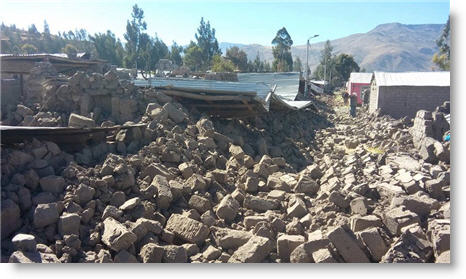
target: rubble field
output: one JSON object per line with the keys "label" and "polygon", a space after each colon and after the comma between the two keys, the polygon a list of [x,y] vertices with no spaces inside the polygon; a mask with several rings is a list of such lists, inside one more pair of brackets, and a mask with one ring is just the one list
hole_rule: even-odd
{"label": "rubble field", "polygon": [[58,75],[46,65],[40,65],[36,75],[30,79],[30,100],[10,109],[6,122],[12,125],[43,126],[105,127],[117,124],[145,124],[109,136],[105,141],[91,143],[78,151],[71,152],[53,142],[34,140],[2,147],[1,152],[1,208],[2,262],[19,263],[69,263],[74,262],[97,263],[346,263],[450,263],[450,144],[441,140],[450,127],[444,116],[449,108],[446,104],[433,112],[419,111],[414,120],[394,119],[360,110],[355,119],[331,96],[317,96],[313,110],[265,114],[249,119],[215,119],[184,106],[176,100],[152,89],[137,88],[111,71],[104,74],[78,72],[71,76]]}

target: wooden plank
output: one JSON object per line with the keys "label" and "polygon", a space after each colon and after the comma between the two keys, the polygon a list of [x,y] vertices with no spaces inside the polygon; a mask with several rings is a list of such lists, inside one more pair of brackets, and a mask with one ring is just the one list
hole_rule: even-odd
{"label": "wooden plank", "polygon": [[200,100],[209,101],[244,101],[242,100],[248,101],[252,99],[251,97],[242,96],[238,95],[225,95],[221,96],[215,95],[204,95],[174,90],[160,90],[167,95],[174,96],[182,97],[184,98]]}
{"label": "wooden plank", "polygon": [[252,107],[248,104],[249,103],[243,100],[242,103],[243,101],[243,105],[244,103],[247,107],[249,111],[253,111]]}

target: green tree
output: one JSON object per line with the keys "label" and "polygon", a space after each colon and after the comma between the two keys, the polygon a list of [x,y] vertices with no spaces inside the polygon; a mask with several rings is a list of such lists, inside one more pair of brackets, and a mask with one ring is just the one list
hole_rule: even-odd
{"label": "green tree", "polygon": [[215,72],[233,72],[235,69],[235,65],[229,60],[222,57],[220,56],[222,55],[215,55],[212,60],[212,71]]}
{"label": "green tree", "polygon": [[274,58],[273,67],[276,71],[283,71],[281,72],[290,71],[293,69],[293,62],[290,50],[292,45],[293,45],[293,41],[290,36],[285,27],[284,27],[277,31],[276,37],[272,40],[272,46],[273,44],[272,50]]}
{"label": "green tree", "polygon": [[334,56],[333,53],[333,48],[329,40],[327,40],[324,46],[324,48],[321,52],[320,63],[316,68],[313,74],[313,78],[319,79],[320,80],[324,80],[328,81],[332,69],[333,63],[332,65],[332,60]]}
{"label": "green tree", "polygon": [[302,72],[303,70],[302,63],[299,57],[296,57],[296,58],[293,64],[293,71],[298,72]]}
{"label": "green tree", "polygon": [[123,59],[124,53],[124,49],[119,39],[116,38],[115,34],[109,30],[105,33],[97,33],[93,36],[90,36],[90,39],[94,44],[98,58],[106,60],[112,64],[121,67]]}
{"label": "green tree", "polygon": [[333,68],[331,84],[334,87],[343,86],[350,76],[351,72],[360,72],[360,67],[354,60],[353,56],[346,54],[340,54],[334,58],[332,62]]}
{"label": "green tree", "polygon": [[436,43],[439,48],[439,52],[435,53],[432,59],[433,62],[442,70],[450,70],[450,17],[449,17],[440,37],[436,42]]}
{"label": "green tree", "polygon": [[185,50],[185,55],[183,59],[184,60],[184,64],[188,67],[193,71],[198,71],[201,69],[202,61],[202,51],[198,45],[192,41],[191,41],[189,45]]}
{"label": "green tree", "polygon": [[33,54],[38,52],[38,48],[35,46],[31,44],[27,43],[25,44],[21,47],[21,52],[24,54]]}
{"label": "green tree", "polygon": [[235,47],[229,48],[226,52],[226,58],[230,60],[237,68],[239,71],[243,72],[247,70],[248,64],[247,54],[242,50],[240,50],[237,46],[233,46]]}
{"label": "green tree", "polygon": [[66,45],[62,50],[62,52],[66,53],[69,58],[76,58],[76,56],[78,52],[77,48],[74,45],[70,44],[66,44]]}
{"label": "green tree", "polygon": [[183,61],[182,60],[181,53],[183,52],[183,48],[182,46],[178,46],[176,42],[173,42],[170,53],[170,59],[174,64],[178,66],[182,66]]}
{"label": "green tree", "polygon": [[125,45],[126,51],[126,55],[124,58],[124,65],[127,67],[131,67],[138,69],[138,58],[140,54],[141,50],[141,45],[144,45],[146,48],[147,42],[140,43],[143,31],[147,29],[147,25],[144,19],[144,14],[143,10],[139,8],[137,4],[135,4],[132,11],[131,16],[131,21],[127,19],[126,32],[124,35],[125,40],[127,41]]}
{"label": "green tree", "polygon": [[202,16],[201,20],[200,25],[195,36],[198,46],[201,51],[202,56],[201,64],[200,68],[203,70],[207,70],[210,66],[214,55],[221,55],[222,53],[218,45],[218,42],[215,36],[215,28],[211,28],[209,20],[206,24]]}

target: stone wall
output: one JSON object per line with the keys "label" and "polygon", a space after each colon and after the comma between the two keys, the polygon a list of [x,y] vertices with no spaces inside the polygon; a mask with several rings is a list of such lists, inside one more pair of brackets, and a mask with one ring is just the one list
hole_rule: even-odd
{"label": "stone wall", "polygon": [[377,107],[381,109],[381,114],[386,114],[396,118],[408,117],[409,118],[414,118],[418,110],[425,110],[432,111],[444,102],[450,100],[450,87],[441,87],[415,86],[417,87],[409,86],[390,86],[392,87],[379,86],[378,93]]}

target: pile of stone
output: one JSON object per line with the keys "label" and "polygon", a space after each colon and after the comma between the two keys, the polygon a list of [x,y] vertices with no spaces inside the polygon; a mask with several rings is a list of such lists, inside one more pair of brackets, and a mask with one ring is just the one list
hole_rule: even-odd
{"label": "pile of stone", "polygon": [[[2,262],[145,262],[235,263],[252,262],[449,262],[450,245],[450,166],[448,161],[426,162],[414,145],[407,121],[361,114],[357,122],[345,115],[298,111],[286,114],[269,114],[246,120],[218,120],[189,110],[160,92],[139,90],[137,95],[152,97],[138,116],[135,110],[133,121],[145,124],[144,128],[121,131],[111,140],[69,155],[53,143],[35,141],[12,147],[2,147]],[[95,77],[79,73],[72,77],[81,81]],[[90,123],[79,118],[71,123]],[[88,96],[101,96],[90,90]],[[103,121],[101,125],[112,125],[111,121]]]}

